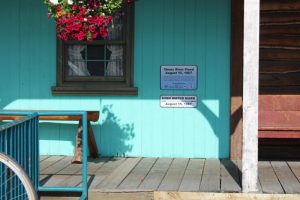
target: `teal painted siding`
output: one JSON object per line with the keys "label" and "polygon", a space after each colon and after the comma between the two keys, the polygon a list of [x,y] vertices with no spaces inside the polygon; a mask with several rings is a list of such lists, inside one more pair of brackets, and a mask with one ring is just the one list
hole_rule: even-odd
{"label": "teal painted siding", "polygon": [[[50,87],[55,85],[56,54],[55,39],[55,26],[53,22],[47,19],[46,9],[41,1],[33,0],[4,1],[0,9],[0,22],[2,26],[0,37],[1,46],[0,50],[1,66],[0,81],[0,108],[7,109],[46,109],[65,110],[70,109],[79,110],[84,109],[101,111],[101,119],[93,125],[96,141],[102,155],[151,156],[170,157],[229,157],[229,134],[230,104],[229,100],[230,48],[230,0],[140,0],[136,2],[135,27],[135,55],[134,74],[135,84],[139,89],[139,96],[135,97],[56,97],[52,96]],[[65,124],[58,124],[47,122],[41,123],[40,144],[42,154],[57,154],[71,155],[74,150],[76,127],[75,123]],[[160,91],[160,66],[164,64],[177,64],[198,65],[198,90],[192,91]],[[193,109],[166,109],[160,108],[159,95],[198,95],[198,107]]]}

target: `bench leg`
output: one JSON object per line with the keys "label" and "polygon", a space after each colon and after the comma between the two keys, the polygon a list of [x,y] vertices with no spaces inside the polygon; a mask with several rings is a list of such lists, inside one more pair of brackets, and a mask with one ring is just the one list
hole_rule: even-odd
{"label": "bench leg", "polygon": [[[76,146],[75,153],[73,158],[72,163],[82,163],[82,131],[83,133],[82,126],[82,121],[80,120],[79,122],[77,134],[76,139]],[[91,157],[96,158],[98,157],[98,151],[97,146],[95,141],[92,127],[89,121],[88,122],[88,144],[90,155]]]}

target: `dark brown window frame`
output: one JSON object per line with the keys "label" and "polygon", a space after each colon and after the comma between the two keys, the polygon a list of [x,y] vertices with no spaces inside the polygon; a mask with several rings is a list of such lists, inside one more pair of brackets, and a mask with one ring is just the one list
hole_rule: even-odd
{"label": "dark brown window frame", "polygon": [[124,77],[103,77],[102,80],[98,78],[92,77],[66,77],[66,49],[67,44],[97,45],[107,44],[107,41],[95,41],[91,42],[83,41],[63,41],[57,38],[57,48],[56,86],[52,86],[52,95],[74,95],[87,96],[91,95],[116,96],[136,96],[138,93],[138,89],[133,86],[134,82],[133,64],[134,52],[134,33],[134,5],[133,3],[126,6],[126,10],[125,41],[111,41],[110,44],[123,44],[125,47]]}

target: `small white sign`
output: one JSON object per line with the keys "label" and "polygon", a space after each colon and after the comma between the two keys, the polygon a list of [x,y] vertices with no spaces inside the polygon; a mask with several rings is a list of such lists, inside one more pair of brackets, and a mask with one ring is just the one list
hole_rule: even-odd
{"label": "small white sign", "polygon": [[163,108],[193,108],[197,107],[197,96],[161,96],[160,99],[160,106]]}

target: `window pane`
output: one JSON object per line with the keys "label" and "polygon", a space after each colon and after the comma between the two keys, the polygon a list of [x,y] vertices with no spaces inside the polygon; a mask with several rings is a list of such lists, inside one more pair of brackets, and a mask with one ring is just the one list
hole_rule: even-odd
{"label": "window pane", "polygon": [[89,61],[87,62],[88,70],[89,71],[91,76],[105,76],[105,72],[106,62],[104,61]]}
{"label": "window pane", "polygon": [[108,60],[106,72],[106,76],[123,76],[123,62],[124,50],[123,46],[119,45],[107,45],[107,55],[110,55]]}
{"label": "window pane", "polygon": [[113,18],[111,24],[108,28],[108,40],[123,40],[124,38],[123,22],[124,18],[122,14],[120,14],[120,15]]}
{"label": "window pane", "polygon": [[124,73],[123,74],[124,59],[123,61],[124,51],[124,47],[121,45],[68,45],[68,76],[98,76],[122,77]]}
{"label": "window pane", "polygon": [[88,45],[87,48],[87,60],[104,60],[106,59],[105,52],[105,46],[103,45]]}

